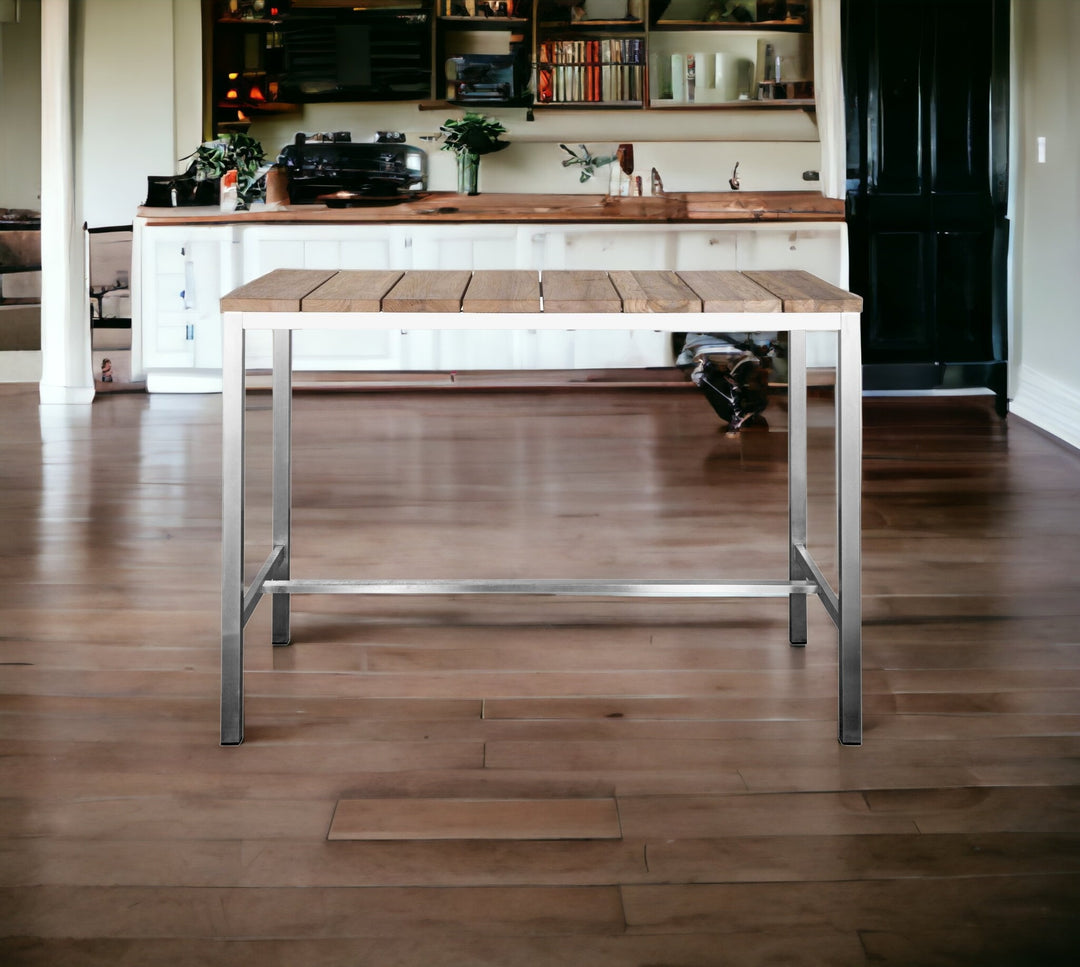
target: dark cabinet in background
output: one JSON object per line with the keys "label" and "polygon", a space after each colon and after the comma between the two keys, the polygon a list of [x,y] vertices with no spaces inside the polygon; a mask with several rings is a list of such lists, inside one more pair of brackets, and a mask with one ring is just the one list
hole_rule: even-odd
{"label": "dark cabinet in background", "polygon": [[921,389],[941,387],[988,387],[996,393],[1002,414],[1006,404],[1007,190],[1008,0],[845,0],[843,7],[843,47],[848,140],[848,180],[847,203],[850,249],[850,287],[864,297],[863,331],[864,385],[872,389]]}

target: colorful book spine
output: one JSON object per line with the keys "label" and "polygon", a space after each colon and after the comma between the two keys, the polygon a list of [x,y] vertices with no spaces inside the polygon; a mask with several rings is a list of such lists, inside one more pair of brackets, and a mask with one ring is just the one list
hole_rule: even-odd
{"label": "colorful book spine", "polygon": [[580,40],[556,39],[542,41],[538,49],[537,81],[537,98],[540,103],[598,103],[639,102],[644,88],[644,41],[639,38],[612,38]]}

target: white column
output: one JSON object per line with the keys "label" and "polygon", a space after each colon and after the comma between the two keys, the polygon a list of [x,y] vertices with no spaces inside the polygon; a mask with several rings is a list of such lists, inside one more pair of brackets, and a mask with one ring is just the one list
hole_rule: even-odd
{"label": "white column", "polygon": [[42,404],[90,403],[94,398],[85,243],[79,215],[81,211],[76,185],[70,0],[41,0],[41,54],[42,86],[41,125],[42,148],[41,169],[41,253],[42,275],[41,321],[42,373],[39,389]]}

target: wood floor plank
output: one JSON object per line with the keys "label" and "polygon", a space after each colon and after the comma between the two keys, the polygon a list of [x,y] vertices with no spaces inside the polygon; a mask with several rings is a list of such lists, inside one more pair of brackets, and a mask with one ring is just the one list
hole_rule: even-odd
{"label": "wood floor plank", "polygon": [[505,800],[465,799],[411,799],[347,799],[338,801],[328,835],[329,840],[388,840],[495,839],[525,840],[540,839],[617,839],[622,837],[615,799],[527,799]]}
{"label": "wood floor plank", "polygon": [[[715,929],[732,920],[764,930],[783,929],[798,924],[828,922],[844,930],[875,931],[894,929],[894,911],[903,909],[909,931],[918,932],[924,923],[964,923],[988,930],[1006,924],[1033,937],[1042,932],[1073,931],[1075,917],[1060,904],[1062,899],[1080,900],[1080,875],[960,877],[934,881],[919,877],[878,881],[808,882],[786,884],[686,885],[630,885],[622,888],[628,930],[665,931]],[[1053,913],[1042,906],[1047,899],[1052,905]]]}
{"label": "wood floor plank", "polygon": [[871,812],[863,792],[840,792],[751,794],[716,796],[619,796],[619,809],[625,837],[652,840],[662,838],[698,840],[713,837],[799,835],[914,833],[919,829],[914,818],[900,813]]}
{"label": "wood floor plank", "polygon": [[1047,832],[1067,832],[1080,830],[1080,786],[1032,786],[1019,788],[999,787],[975,787],[959,789],[880,789],[865,791],[864,797],[871,813],[909,818],[922,833],[953,833],[1006,831]]}
{"label": "wood floor plank", "polygon": [[85,839],[52,838],[35,844],[36,862],[32,867],[23,862],[20,844],[0,839],[0,875],[7,886],[188,888],[227,887],[255,889],[294,888],[419,887],[605,886],[627,882],[655,882],[646,867],[644,843],[613,840],[577,841],[435,840],[421,841],[326,841],[325,830],[313,839],[262,839],[252,836],[227,840],[205,839]]}
{"label": "wood floor plank", "polygon": [[[0,954],[21,967],[108,967],[153,964],[157,967],[204,967],[208,964],[228,963],[232,967],[294,967],[299,964],[317,964],[321,967],[355,967],[360,964],[444,967],[557,967],[585,962],[594,967],[636,967],[641,964],[692,964],[698,967],[783,964],[789,967],[815,967],[826,962],[831,967],[865,967],[866,955],[858,937],[824,927],[810,931],[761,933],[725,931],[723,935],[701,934],[616,936],[508,937],[486,934],[428,936],[414,933],[392,938],[290,940],[136,939],[86,941],[70,939],[0,938]],[[915,963],[909,948],[907,959],[895,963]]]}
{"label": "wood floor plank", "polygon": [[[0,937],[21,933],[42,937],[77,938],[106,935],[141,938],[206,936],[209,931],[218,937],[300,939],[397,936],[403,929],[416,932],[463,933],[479,927],[494,935],[619,934],[623,929],[622,905],[617,887],[339,888],[277,888],[254,891],[242,888],[171,889],[41,887],[33,890],[0,888]],[[302,913],[306,908],[320,911],[317,919]]]}
{"label": "wood floor plank", "polygon": [[956,878],[1080,873],[1080,834],[1002,833],[976,835],[926,834],[853,835],[845,833],[828,836],[777,836],[731,837],[702,840],[667,840],[648,844],[646,854],[649,872],[659,882],[707,883],[896,880],[915,878]]}

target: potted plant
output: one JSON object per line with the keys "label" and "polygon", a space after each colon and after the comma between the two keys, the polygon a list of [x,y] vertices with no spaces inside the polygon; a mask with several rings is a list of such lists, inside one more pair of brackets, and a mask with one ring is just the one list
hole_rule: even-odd
{"label": "potted plant", "polygon": [[480,114],[466,112],[461,119],[448,119],[440,128],[444,135],[444,141],[440,149],[454,151],[458,165],[458,193],[478,195],[478,172],[480,156],[509,147],[509,142],[498,140],[507,131],[500,122]]}
{"label": "potted plant", "polygon": [[265,159],[265,154],[259,141],[244,133],[233,133],[213,141],[204,142],[192,154],[181,160],[191,159],[186,173],[198,182],[222,178],[229,171],[235,169],[237,173],[237,208],[246,209],[263,194],[260,181],[264,171],[260,170]]}

